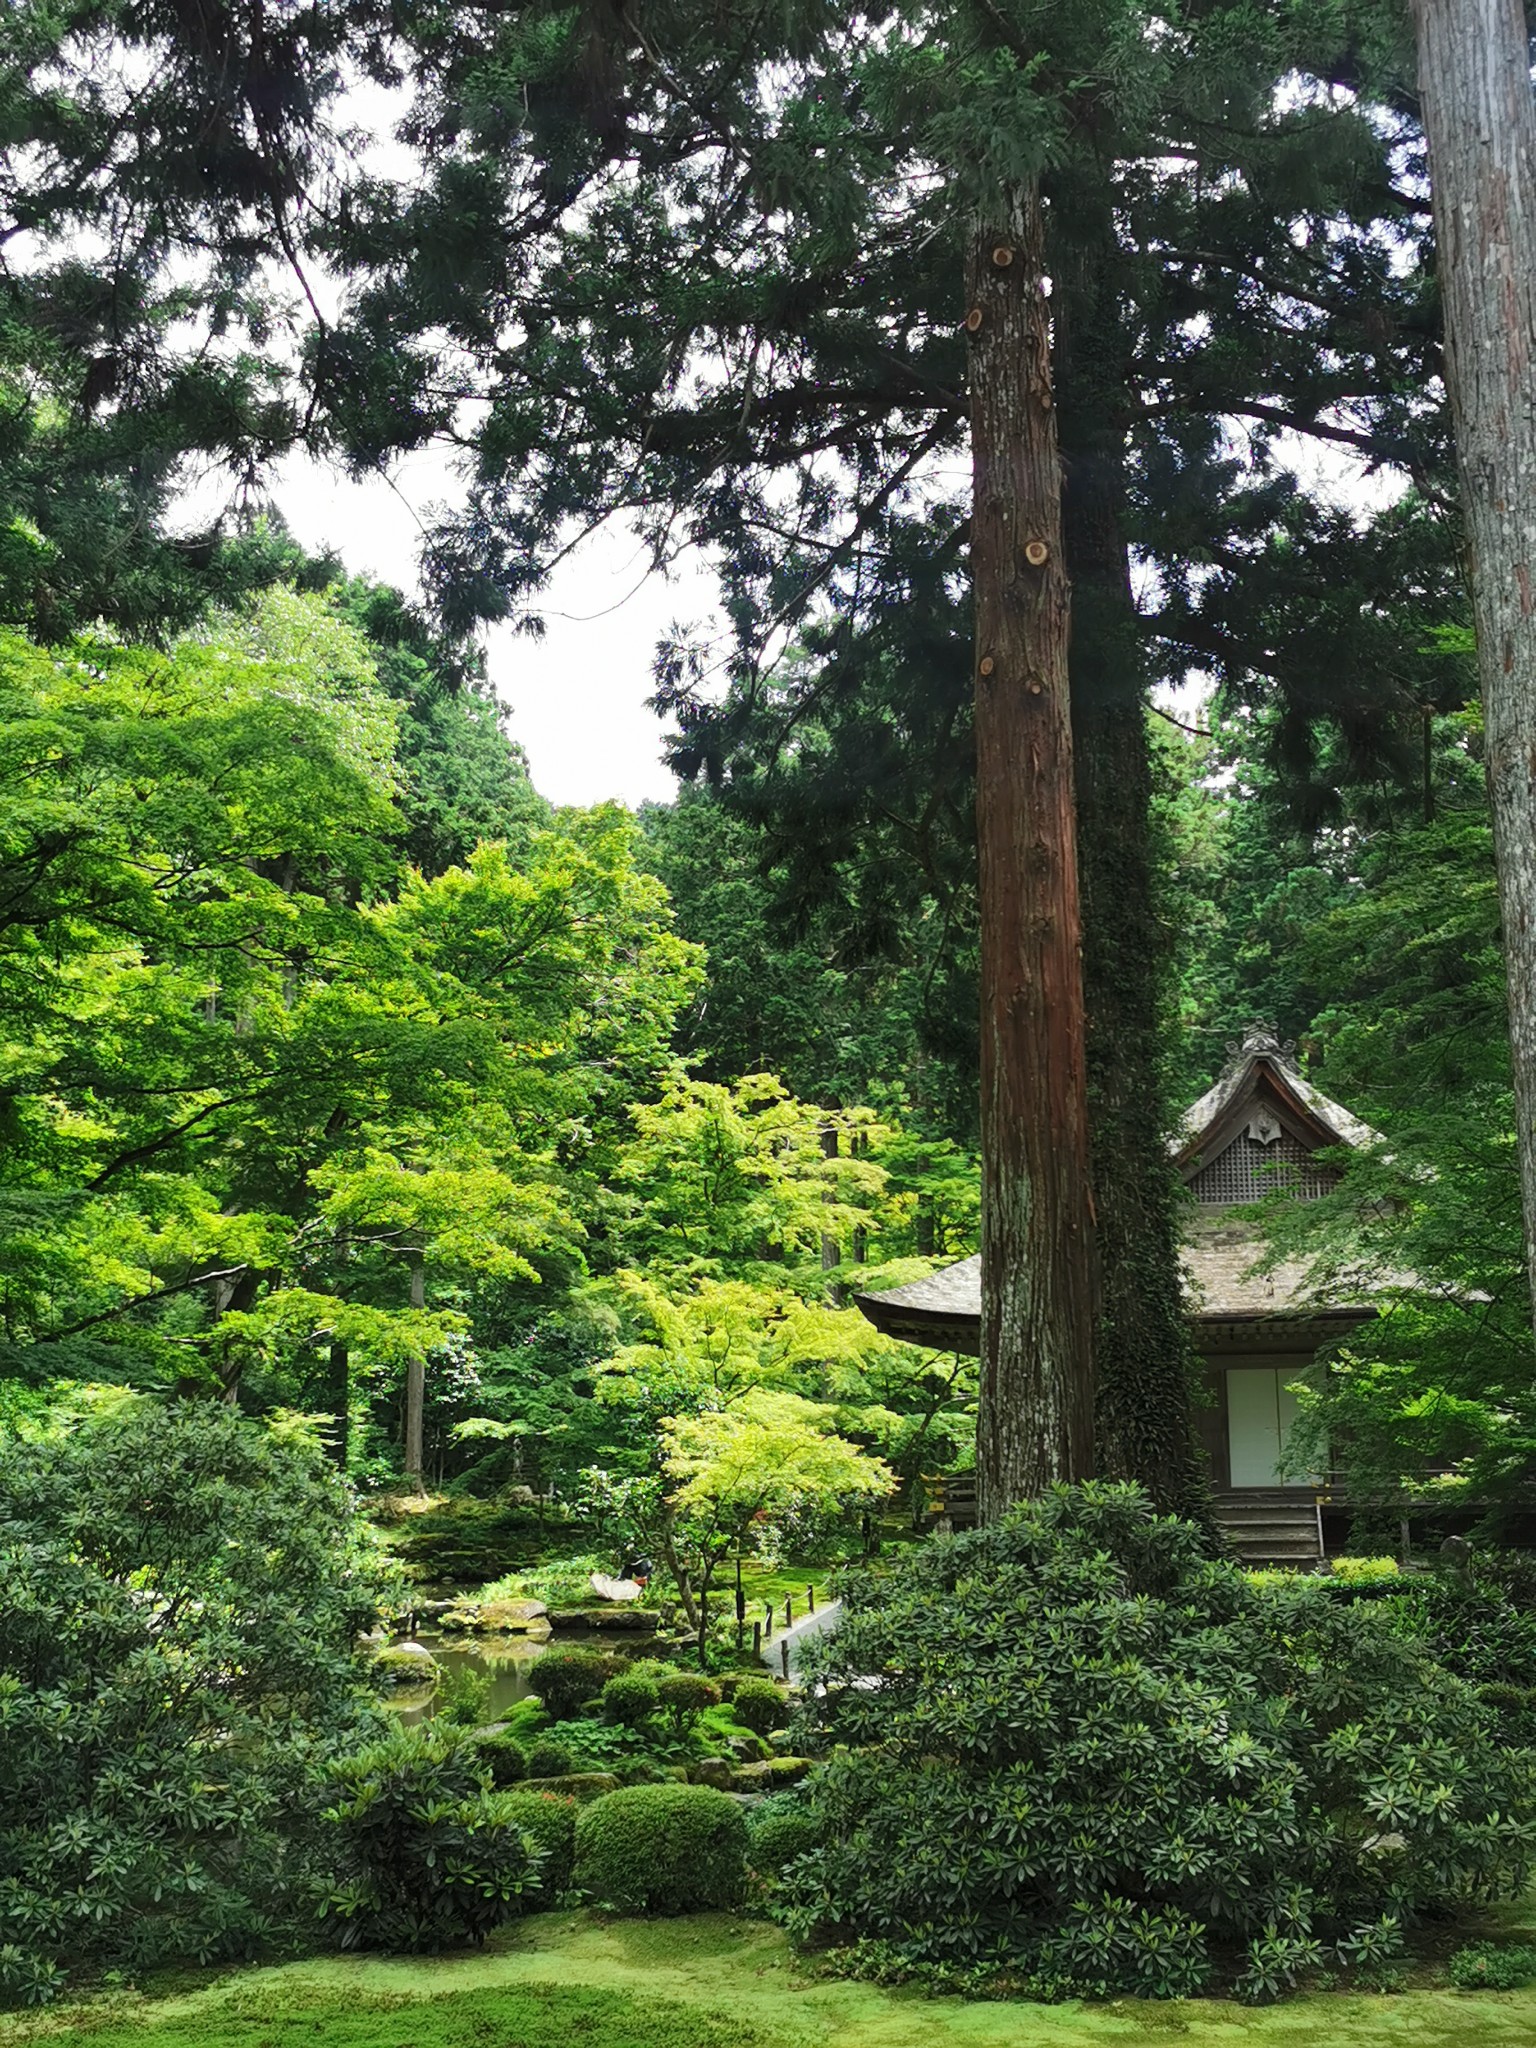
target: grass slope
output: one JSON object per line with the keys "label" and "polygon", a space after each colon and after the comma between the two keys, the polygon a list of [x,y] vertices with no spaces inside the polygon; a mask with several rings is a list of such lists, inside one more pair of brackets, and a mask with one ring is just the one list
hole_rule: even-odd
{"label": "grass slope", "polygon": [[1393,1996],[1309,1998],[1258,2011],[1218,2002],[1171,2004],[1122,2001],[1103,2007],[979,2004],[809,1978],[796,1970],[777,1931],[761,1923],[711,1915],[671,1922],[605,1920],[590,1914],[537,1915],[471,1958],[311,1962],[226,1976],[199,1991],[167,1999],[113,1998],[91,2007],[0,2020],[0,2048],[414,2048],[1527,2048],[1536,2038],[1536,1991],[1499,1995],[1422,1991]]}

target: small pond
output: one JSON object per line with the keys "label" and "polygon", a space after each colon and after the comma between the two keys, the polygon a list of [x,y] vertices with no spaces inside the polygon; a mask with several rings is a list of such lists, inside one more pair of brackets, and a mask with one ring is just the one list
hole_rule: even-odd
{"label": "small pond", "polygon": [[[551,1645],[552,1637],[520,1634],[474,1638],[459,1636],[445,1638],[438,1632],[422,1627],[411,1639],[430,1650],[445,1675],[473,1670],[490,1678],[488,1721],[503,1719],[511,1707],[535,1691],[531,1674],[539,1656]],[[407,1724],[431,1718],[436,1710],[437,1687],[397,1687],[387,1699]],[[592,1647],[610,1651],[616,1647],[612,1637],[592,1631],[560,1632],[559,1647]]]}

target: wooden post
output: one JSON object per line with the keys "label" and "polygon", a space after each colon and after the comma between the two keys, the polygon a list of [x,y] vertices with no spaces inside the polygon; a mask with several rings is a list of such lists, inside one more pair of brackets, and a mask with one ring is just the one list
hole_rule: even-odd
{"label": "wooden post", "polygon": [[815,1615],[815,1595],[814,1584],[807,1583],[806,1592],[809,1615]]}
{"label": "wooden post", "polygon": [[1038,187],[1017,188],[1000,222],[981,223],[971,239],[966,279],[973,481],[971,548],[976,634],[976,737],[981,963],[982,1316],[977,1464],[979,1520],[991,1523],[1014,1502],[1092,1473],[1095,1274],[1086,1087],[1086,1052],[1068,667],[1070,596],[1065,564],[1045,273],[1045,222]]}
{"label": "wooden post", "polygon": [[792,1596],[786,1595],[784,1607],[784,1624],[786,1629],[791,1627],[793,1622],[792,1605]]}
{"label": "wooden post", "polygon": [[1528,1281],[1536,1304],[1536,340],[1536,137],[1525,10],[1519,0],[1412,0],[1437,249],[1436,274],[1444,310],[1447,385],[1452,407],[1468,547],[1508,995]]}
{"label": "wooden post", "polygon": [[781,1667],[783,1679],[787,1682],[790,1675],[789,1661],[790,1655],[790,1646],[787,1639],[781,1639],[780,1646]]}
{"label": "wooden post", "polygon": [[760,1660],[762,1643],[762,1625],[757,1622],[753,1622],[753,1655],[754,1661]]}
{"label": "wooden post", "polygon": [[771,1600],[765,1603],[765,1611],[764,1634],[765,1639],[771,1639],[773,1632],[774,1609]]}

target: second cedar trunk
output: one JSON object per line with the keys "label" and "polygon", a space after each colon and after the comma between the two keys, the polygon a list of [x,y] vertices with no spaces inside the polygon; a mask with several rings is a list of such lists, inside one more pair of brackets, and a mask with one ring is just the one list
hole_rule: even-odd
{"label": "second cedar trunk", "polygon": [[1070,599],[1062,545],[1060,471],[1052,396],[1041,198],[1029,188],[973,237],[967,268],[967,319],[974,488],[971,551],[976,623],[976,733],[981,952],[982,1317],[977,1467],[979,1512],[984,1523],[1055,1481],[1089,1476],[1093,1457],[1094,1254],[1087,1115],[1085,1040],[1068,670]]}

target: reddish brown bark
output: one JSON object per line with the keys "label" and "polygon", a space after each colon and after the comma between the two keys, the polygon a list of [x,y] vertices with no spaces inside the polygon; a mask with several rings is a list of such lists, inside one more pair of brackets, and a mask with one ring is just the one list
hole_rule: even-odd
{"label": "reddish brown bark", "polygon": [[1043,223],[1038,192],[1021,193],[1008,219],[975,234],[967,271],[973,473],[972,562],[976,622],[976,726],[982,994],[981,1087],[983,1277],[978,1472],[979,1513],[984,1522],[1057,1480],[1087,1477],[1093,1465],[1094,1260],[1087,1121],[1085,1038],[1068,668],[1070,595],[1063,554],[1060,472],[1050,374],[1049,316],[1043,277]]}
{"label": "reddish brown bark", "polygon": [[1536,134],[1525,13],[1517,0],[1413,0],[1446,336],[1447,369],[1467,530],[1508,989],[1527,1264],[1536,1306]]}

